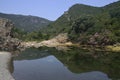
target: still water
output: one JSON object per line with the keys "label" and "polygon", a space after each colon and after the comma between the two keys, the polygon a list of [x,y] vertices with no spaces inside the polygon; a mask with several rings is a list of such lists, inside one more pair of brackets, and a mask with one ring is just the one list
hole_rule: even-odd
{"label": "still water", "polygon": [[[14,76],[16,80],[111,80],[111,79],[108,75],[108,74],[104,72],[100,69],[92,66],[87,66],[87,64],[83,65],[84,64],[80,64],[84,62],[85,61],[78,61],[74,60],[71,55],[67,56],[69,55],[64,56],[66,55],[57,52],[56,50],[40,49],[30,48],[32,49],[27,49],[21,53],[21,54],[14,58],[14,71],[13,76]],[[51,52],[55,53],[57,54],[52,54]],[[98,66],[97,64],[96,66]],[[76,63],[77,62],[77,65]],[[83,67],[80,67],[81,66]]]}

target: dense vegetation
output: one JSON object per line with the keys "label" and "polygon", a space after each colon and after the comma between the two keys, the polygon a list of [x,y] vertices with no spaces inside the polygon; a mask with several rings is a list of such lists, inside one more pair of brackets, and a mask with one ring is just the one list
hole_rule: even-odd
{"label": "dense vegetation", "polygon": [[24,41],[40,41],[49,39],[49,35],[44,33],[41,33],[41,31],[38,31],[26,32],[22,30],[15,27],[12,29],[12,36],[15,38],[17,38]]}
{"label": "dense vegetation", "polygon": [[74,5],[60,17],[53,23],[48,26],[45,30],[44,32],[46,32],[51,35],[53,36],[64,32],[68,33],[69,37],[70,40],[74,42],[78,42],[84,44],[91,44],[106,45],[118,43],[120,42],[120,9],[120,1],[110,4],[103,7],[94,7],[81,4],[78,4]]}
{"label": "dense vegetation", "polygon": [[34,16],[29,16],[31,15],[27,16],[21,15],[10,14],[6,14],[0,13],[0,17],[5,18],[12,20],[12,22],[14,22],[16,28],[20,29],[26,32],[30,32],[34,31],[39,30],[44,27],[48,25],[48,24],[52,22],[46,19]]}

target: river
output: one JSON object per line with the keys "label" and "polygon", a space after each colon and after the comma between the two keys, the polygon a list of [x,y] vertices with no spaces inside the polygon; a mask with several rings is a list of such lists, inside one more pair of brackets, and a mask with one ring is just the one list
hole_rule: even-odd
{"label": "river", "polygon": [[[12,75],[13,75],[16,80],[113,80],[119,80],[120,78],[120,74],[119,69],[120,71],[120,65],[119,61],[120,57],[119,57],[118,53],[112,53],[108,52],[104,54],[102,53],[104,52],[98,52],[94,53],[94,55],[89,52],[85,50],[79,49],[75,49],[74,47],[74,50],[66,52],[60,51],[58,51],[53,48],[38,48],[40,49],[33,48],[29,48],[22,52],[18,56],[14,57],[14,71]],[[114,56],[116,54],[118,55]],[[100,54],[101,53],[103,54]],[[115,58],[117,59],[114,59]]]}

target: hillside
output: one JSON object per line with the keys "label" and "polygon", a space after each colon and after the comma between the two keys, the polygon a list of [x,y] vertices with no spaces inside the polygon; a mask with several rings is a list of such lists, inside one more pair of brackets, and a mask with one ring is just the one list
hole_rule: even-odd
{"label": "hillside", "polygon": [[12,22],[14,22],[16,28],[20,29],[27,32],[35,31],[47,26],[50,22],[51,23],[52,22],[46,19],[34,16],[29,16],[31,15],[28,16],[22,15],[8,14],[0,13],[0,17],[2,18],[6,18],[12,20]]}
{"label": "hillside", "polygon": [[120,42],[120,9],[120,1],[118,1],[102,7],[96,7],[80,4],[76,4],[74,5],[60,17],[54,22],[51,24],[49,26],[46,30],[45,28],[45,34],[46,32],[46,31],[52,36],[58,35],[60,33],[68,33],[69,39],[71,41],[83,44],[103,45],[109,45],[113,44],[118,43]]}
{"label": "hillside", "polygon": [[53,35],[56,34],[56,35],[62,32],[68,32],[71,27],[72,23],[77,19],[83,16],[96,15],[102,13],[102,8],[89,6],[87,5],[80,4],[76,4],[74,5],[71,7],[70,7],[68,11],[65,11],[63,15],[59,17],[56,21],[49,25],[48,33],[52,33],[51,34],[53,33]]}

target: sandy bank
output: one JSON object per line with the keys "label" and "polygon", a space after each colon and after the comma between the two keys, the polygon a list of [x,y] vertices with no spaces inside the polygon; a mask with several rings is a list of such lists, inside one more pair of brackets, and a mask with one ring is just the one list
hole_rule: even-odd
{"label": "sandy bank", "polygon": [[8,52],[0,52],[0,80],[15,80],[12,76],[9,69],[9,65],[11,60],[11,56],[13,56]]}

